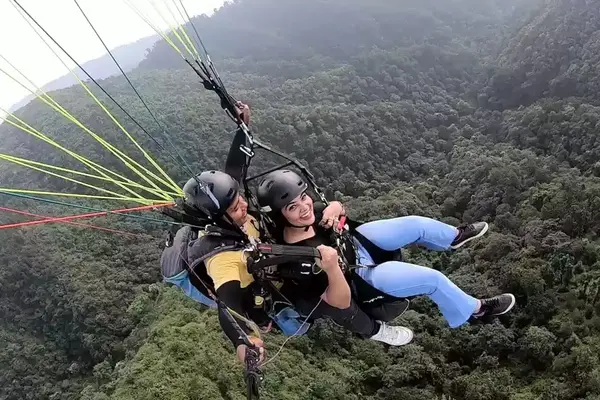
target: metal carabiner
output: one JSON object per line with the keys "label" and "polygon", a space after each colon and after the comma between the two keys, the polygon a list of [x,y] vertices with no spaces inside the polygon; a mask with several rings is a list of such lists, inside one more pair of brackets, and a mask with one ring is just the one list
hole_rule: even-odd
{"label": "metal carabiner", "polygon": [[240,145],[239,149],[245,154],[249,157],[252,158],[255,156],[255,152],[249,147],[244,145]]}

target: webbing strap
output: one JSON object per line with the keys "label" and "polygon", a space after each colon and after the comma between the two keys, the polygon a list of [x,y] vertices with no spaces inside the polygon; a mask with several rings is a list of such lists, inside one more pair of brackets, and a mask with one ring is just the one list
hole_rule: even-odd
{"label": "webbing strap", "polygon": [[320,259],[321,257],[319,250],[313,247],[305,246],[282,245],[276,244],[258,244],[258,250],[263,254],[286,256],[305,257],[309,258]]}
{"label": "webbing strap", "polygon": [[[280,256],[267,257],[260,260],[252,263],[252,269],[257,270],[269,267],[283,264],[291,262],[299,262],[303,260],[297,255],[278,255]],[[305,257],[306,260],[314,262],[314,257]]]}

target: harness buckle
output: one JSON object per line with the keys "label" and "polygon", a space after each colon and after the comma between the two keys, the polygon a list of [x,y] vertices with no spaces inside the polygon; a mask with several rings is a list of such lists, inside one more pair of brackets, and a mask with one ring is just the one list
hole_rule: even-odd
{"label": "harness buckle", "polygon": [[239,149],[250,158],[254,157],[255,153],[252,149],[247,146],[243,145],[240,145]]}

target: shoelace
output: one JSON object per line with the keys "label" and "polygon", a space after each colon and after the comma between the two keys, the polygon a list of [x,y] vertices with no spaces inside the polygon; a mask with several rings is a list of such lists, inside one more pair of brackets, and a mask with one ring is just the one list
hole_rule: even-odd
{"label": "shoelace", "polygon": [[465,236],[467,236],[474,231],[475,231],[475,228],[473,224],[468,224],[462,228],[460,235],[461,238]]}
{"label": "shoelace", "polygon": [[486,310],[490,310],[500,306],[500,300],[498,297],[494,297],[494,298],[484,300],[482,306],[482,308],[485,308]]}

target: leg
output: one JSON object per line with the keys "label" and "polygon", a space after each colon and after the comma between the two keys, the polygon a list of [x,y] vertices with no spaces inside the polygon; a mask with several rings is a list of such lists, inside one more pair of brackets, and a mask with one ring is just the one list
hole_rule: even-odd
{"label": "leg", "polygon": [[391,261],[372,268],[361,268],[356,271],[363,279],[381,291],[397,297],[408,297],[422,295],[426,295],[437,304],[441,312],[452,328],[462,325],[479,309],[479,300],[465,293],[439,271],[429,268],[403,262]]}
{"label": "leg", "polygon": [[364,312],[353,299],[349,307],[345,309],[340,309],[332,306],[323,301],[315,308],[316,303],[303,299],[297,303],[298,308],[303,314],[308,315],[314,307],[314,310],[310,317],[314,319],[323,318],[328,318],[345,329],[357,334],[363,338],[384,342],[390,345],[397,346],[408,344],[413,339],[413,333],[410,329],[400,326],[391,326],[383,322],[375,320]]}
{"label": "leg", "polygon": [[480,222],[463,226],[457,228],[434,219],[420,216],[407,216],[397,218],[373,221],[359,226],[356,230],[379,247],[388,251],[396,250],[413,243],[424,246],[432,250],[440,251],[459,248],[466,243],[485,234],[488,229],[488,223]]}
{"label": "leg", "polygon": [[378,220],[363,224],[357,228],[357,231],[363,235],[377,246],[385,250],[390,251],[399,249],[413,243],[419,244],[433,250],[448,250],[459,232],[455,227],[430,218],[418,216],[407,216],[390,219]]}
{"label": "leg", "polygon": [[340,309],[332,306],[323,301],[322,301],[312,314],[312,318],[318,319],[327,317],[334,321],[337,324],[350,331],[359,335],[364,338],[368,338],[374,335],[377,331],[379,327],[376,321],[362,311],[354,301],[352,301],[350,307],[345,309]]}

